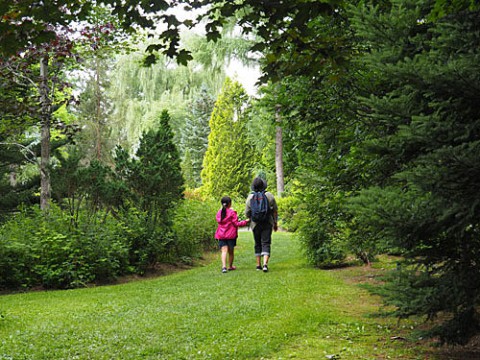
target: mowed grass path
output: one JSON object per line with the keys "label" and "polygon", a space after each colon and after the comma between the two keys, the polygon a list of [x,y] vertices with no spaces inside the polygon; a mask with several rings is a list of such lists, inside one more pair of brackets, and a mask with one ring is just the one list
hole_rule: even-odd
{"label": "mowed grass path", "polygon": [[65,291],[36,292],[0,296],[0,359],[290,359],[425,359],[413,344],[389,340],[398,330],[395,319],[381,319],[367,315],[378,308],[377,300],[357,285],[347,282],[341,271],[329,271],[314,269],[306,264],[298,242],[292,234],[274,233],[270,273],[256,272],[253,251],[253,241],[251,232],[240,232],[236,256],[237,271],[221,274],[219,257],[209,265],[157,278],[131,282],[126,284]]}

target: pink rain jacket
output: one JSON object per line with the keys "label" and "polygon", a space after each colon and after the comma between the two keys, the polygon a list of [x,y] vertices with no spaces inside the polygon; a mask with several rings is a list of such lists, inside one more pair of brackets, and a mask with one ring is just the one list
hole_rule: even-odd
{"label": "pink rain jacket", "polygon": [[215,239],[220,240],[236,239],[238,236],[238,227],[247,226],[247,220],[242,221],[238,221],[237,211],[230,209],[232,208],[226,208],[226,217],[221,221],[221,216],[222,210],[220,209],[217,213],[216,218],[218,225],[215,235]]}

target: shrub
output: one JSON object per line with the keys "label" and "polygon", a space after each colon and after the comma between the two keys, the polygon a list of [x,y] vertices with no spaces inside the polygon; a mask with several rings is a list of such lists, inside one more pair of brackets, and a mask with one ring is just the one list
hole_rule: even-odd
{"label": "shrub", "polygon": [[332,267],[341,265],[347,256],[347,245],[345,239],[344,227],[338,227],[346,214],[342,211],[343,195],[340,193],[326,193],[323,191],[308,193],[305,202],[308,206],[305,210],[307,215],[300,229],[300,238],[305,246],[307,256],[310,262],[316,266],[323,267]]}
{"label": "shrub", "polygon": [[319,267],[325,268],[339,266],[344,262],[347,253],[344,242],[328,233],[325,228],[306,223],[302,228],[300,240],[305,244],[306,252],[309,262]]}
{"label": "shrub", "polygon": [[107,281],[128,271],[128,245],[123,239],[124,226],[103,213],[94,218],[90,217],[88,221],[81,221],[82,226],[72,227],[71,217],[53,204],[47,216],[39,208],[33,208],[22,212],[8,222],[4,224],[0,230],[0,287],[11,288],[42,286],[49,288],[70,288],[82,286],[93,281]]}
{"label": "shrub", "polygon": [[164,224],[165,220],[159,221],[154,227],[146,212],[141,211],[134,207],[130,207],[118,214],[123,230],[122,235],[126,244],[128,245],[128,262],[130,271],[139,274],[143,274],[149,269],[159,262],[171,262],[175,255],[173,250],[175,242],[174,237],[170,228]]}
{"label": "shrub", "polygon": [[276,198],[277,206],[278,204],[279,222],[281,227],[286,230],[293,232],[297,231],[305,220],[307,214],[305,205],[300,198],[293,196],[286,196],[284,197]]}
{"label": "shrub", "polygon": [[217,224],[215,218],[216,213],[219,207],[218,201],[208,200],[203,201],[198,199],[186,199],[178,206],[174,220],[173,230],[175,235],[177,253],[179,257],[192,257],[200,256],[203,251],[209,251],[215,249],[217,244],[214,235]]}
{"label": "shrub", "polygon": [[100,210],[93,214],[84,210],[80,210],[74,222],[68,211],[63,211],[60,207],[53,205],[46,216],[38,207],[24,209],[0,228],[0,288],[10,289],[27,288],[42,286],[46,288],[72,288],[84,286],[89,283],[110,281],[118,276],[130,273],[142,274],[158,262],[172,262],[200,256],[203,252],[214,249],[216,245],[214,234],[216,227],[215,215],[218,208],[216,201],[203,201],[196,199],[187,199],[178,206],[172,228],[160,225],[153,228],[147,223],[145,213],[134,208],[117,214],[115,218]]}

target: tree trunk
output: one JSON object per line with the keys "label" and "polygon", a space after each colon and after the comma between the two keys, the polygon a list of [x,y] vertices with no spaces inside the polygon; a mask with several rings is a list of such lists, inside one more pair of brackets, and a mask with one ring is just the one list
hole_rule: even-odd
{"label": "tree trunk", "polygon": [[96,152],[96,159],[101,162],[102,154],[102,150],[101,143],[102,145],[101,130],[101,92],[100,81],[99,58],[95,56],[95,97],[96,105],[95,124],[94,124],[96,132],[95,146]]}
{"label": "tree trunk", "polygon": [[40,85],[39,89],[40,91],[41,113],[41,150],[40,173],[41,180],[40,199],[40,206],[42,210],[48,210],[51,196],[50,171],[49,167],[50,161],[50,136],[51,114],[51,102],[49,97],[48,78],[48,58],[46,57],[41,59],[40,64]]}
{"label": "tree trunk", "polygon": [[11,187],[15,187],[17,184],[17,175],[18,165],[14,164],[10,164],[9,167],[10,172],[9,175],[9,182]]}
{"label": "tree trunk", "polygon": [[276,140],[275,138],[276,146],[276,152],[275,156],[276,168],[277,190],[277,196],[281,197],[284,190],[284,180],[283,157],[283,136],[282,132],[280,110],[282,106],[278,105],[276,107],[276,124],[277,122],[276,131]]}

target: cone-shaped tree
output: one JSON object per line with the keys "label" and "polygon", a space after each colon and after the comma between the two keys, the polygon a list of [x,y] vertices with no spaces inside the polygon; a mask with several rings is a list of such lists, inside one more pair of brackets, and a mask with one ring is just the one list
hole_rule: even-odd
{"label": "cone-shaped tree", "polygon": [[198,94],[193,100],[189,110],[190,112],[187,118],[182,135],[182,147],[184,155],[182,166],[187,186],[194,188],[200,186],[201,182],[201,173],[203,161],[208,145],[208,136],[210,131],[209,122],[215,102],[213,97],[209,92],[207,87],[203,85]]}
{"label": "cone-shaped tree", "polygon": [[246,117],[244,112],[248,98],[243,88],[238,82],[227,79],[217,100],[209,123],[211,131],[208,138],[208,145],[203,164],[203,169],[201,173],[202,181],[202,191],[208,196],[220,197],[226,194],[233,196],[237,195],[244,196],[248,193],[253,160],[252,149],[248,142],[246,127]]}

